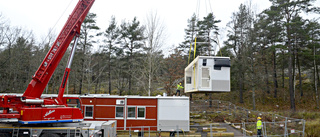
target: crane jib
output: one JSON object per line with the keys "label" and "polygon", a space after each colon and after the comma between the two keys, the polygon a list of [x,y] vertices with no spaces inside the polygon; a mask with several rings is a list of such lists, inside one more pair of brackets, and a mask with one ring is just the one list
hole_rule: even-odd
{"label": "crane jib", "polygon": [[89,11],[94,1],[95,0],[79,0],[78,4],[69,17],[58,37],[51,48],[33,77],[24,94],[22,95],[25,97],[35,98],[39,98],[43,92],[50,79],[62,58],[66,51],[73,38],[78,34],[80,33],[80,29],[81,25]]}
{"label": "crane jib", "polygon": [[[81,25],[88,13],[91,7],[95,0],[79,0],[79,1],[71,14],[68,19],[60,33],[42,62],[29,84],[23,95],[3,95],[0,101],[0,107],[4,110],[0,113],[0,117],[3,118],[12,119],[13,118],[18,119],[18,123],[27,124],[49,123],[66,122],[74,122],[83,120],[83,114],[79,108],[69,107],[63,97],[64,92],[70,72],[70,68],[72,60],[75,50],[75,44],[72,51],[69,61],[64,74],[57,99],[53,97],[49,98],[40,98],[49,81],[54,72],[68,48],[75,35],[78,39],[80,33],[80,29]],[[12,111],[12,112],[9,110],[15,110],[18,112]]]}

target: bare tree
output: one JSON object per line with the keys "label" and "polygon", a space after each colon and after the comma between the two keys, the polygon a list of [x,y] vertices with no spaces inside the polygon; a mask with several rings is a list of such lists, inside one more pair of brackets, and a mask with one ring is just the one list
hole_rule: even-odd
{"label": "bare tree", "polygon": [[165,39],[167,38],[166,29],[165,25],[163,23],[157,13],[158,12],[149,12],[149,14],[147,14],[146,21],[146,34],[147,40],[145,46],[145,48],[147,52],[147,59],[145,60],[147,65],[145,67],[144,72],[147,76],[148,80],[148,95],[150,96],[152,88],[152,81],[156,74],[156,73],[160,67],[160,63],[159,57],[161,54],[161,49],[165,43]]}

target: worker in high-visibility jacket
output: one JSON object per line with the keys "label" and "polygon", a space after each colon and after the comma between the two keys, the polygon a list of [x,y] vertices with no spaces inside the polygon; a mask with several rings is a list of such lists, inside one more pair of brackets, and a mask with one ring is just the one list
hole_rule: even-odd
{"label": "worker in high-visibility jacket", "polygon": [[[180,90],[184,88],[183,85],[182,87],[180,82],[178,85],[177,83],[177,87],[176,94],[177,96],[180,96]],[[179,95],[178,94],[179,92]]]}
{"label": "worker in high-visibility jacket", "polygon": [[257,130],[257,137],[261,137],[262,124],[261,117],[258,117],[257,120],[257,126],[256,124]]}

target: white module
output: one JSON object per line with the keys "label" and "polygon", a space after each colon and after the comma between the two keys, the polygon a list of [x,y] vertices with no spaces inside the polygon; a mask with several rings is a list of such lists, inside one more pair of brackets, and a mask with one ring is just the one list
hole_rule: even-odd
{"label": "white module", "polygon": [[158,126],[157,130],[166,131],[174,131],[178,129],[180,130],[180,129],[184,131],[190,131],[190,123],[189,116],[190,118],[189,112],[190,114],[189,105],[189,97],[159,97],[158,100],[158,114],[157,118],[158,122]]}
{"label": "white module", "polygon": [[185,89],[185,93],[193,93],[200,92],[204,93],[209,92],[230,92],[230,59],[229,57],[207,56],[199,56],[191,62],[185,69],[185,83],[184,81]]}

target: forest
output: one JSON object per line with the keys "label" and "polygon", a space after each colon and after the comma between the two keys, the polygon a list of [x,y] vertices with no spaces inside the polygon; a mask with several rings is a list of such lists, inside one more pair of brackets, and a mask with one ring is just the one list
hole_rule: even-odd
{"label": "forest", "polygon": [[[268,103],[268,100],[284,100],[292,111],[296,111],[296,104],[305,101],[313,103],[311,110],[319,108],[319,93],[318,88],[319,84],[320,44],[320,29],[319,18],[308,19],[304,14],[311,13],[320,14],[320,8],[313,5],[316,0],[270,0],[271,6],[259,13],[255,13],[251,4],[241,4],[230,17],[227,27],[227,40],[219,42],[220,29],[217,24],[221,22],[212,12],[202,18],[198,18],[195,13],[185,20],[189,23],[185,28],[185,40],[178,45],[165,45],[165,27],[159,20],[159,16],[153,13],[148,14],[146,23],[142,24],[136,17],[131,20],[126,20],[118,23],[115,16],[110,17],[106,30],[100,30],[101,26],[96,25],[96,13],[89,13],[82,25],[80,38],[73,62],[66,92],[70,94],[101,94],[124,95],[138,95],[147,96],[165,93],[171,95],[175,93],[176,85],[184,80],[184,68],[193,60],[194,56],[227,56],[231,58],[231,92],[226,94],[219,94],[223,97],[232,96],[226,99],[242,104],[248,102],[252,108],[256,109],[256,101],[263,104]],[[11,26],[6,17],[0,15],[0,93],[23,93],[54,41],[56,35],[50,33],[41,40],[36,39],[33,33],[22,28]],[[69,49],[60,63],[46,88],[44,93],[57,94],[71,48]],[[177,47],[168,53],[164,53],[162,49],[163,46]],[[197,47],[193,47],[195,38],[197,38]]]}

